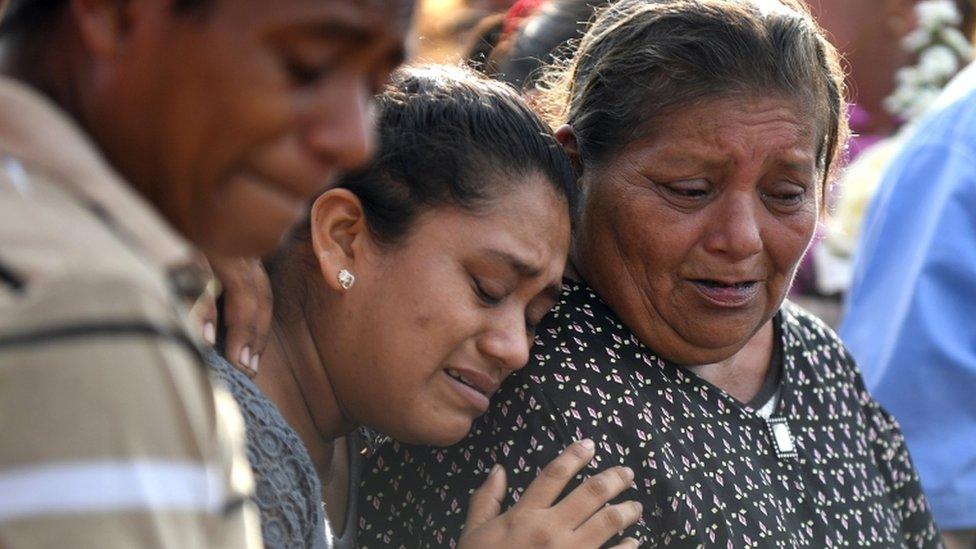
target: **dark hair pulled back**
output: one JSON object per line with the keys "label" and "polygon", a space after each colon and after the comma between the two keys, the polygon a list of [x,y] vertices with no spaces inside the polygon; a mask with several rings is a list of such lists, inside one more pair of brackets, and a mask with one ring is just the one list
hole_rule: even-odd
{"label": "dark hair pulled back", "polygon": [[564,197],[572,210],[577,202],[576,184],[569,161],[544,121],[530,109],[512,88],[459,67],[423,66],[398,70],[376,103],[379,146],[376,156],[368,167],[341,176],[336,186],[352,191],[362,202],[370,231],[381,243],[396,244],[406,236],[418,215],[431,208],[449,206],[476,212],[504,193],[524,183],[526,176],[541,175],[557,195]]}

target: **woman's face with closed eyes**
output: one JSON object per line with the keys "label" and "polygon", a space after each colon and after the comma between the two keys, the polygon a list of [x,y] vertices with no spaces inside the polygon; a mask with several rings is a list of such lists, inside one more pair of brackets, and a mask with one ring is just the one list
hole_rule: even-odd
{"label": "woman's face with closed eyes", "polygon": [[379,247],[356,262],[356,284],[342,296],[345,317],[335,338],[344,342],[342,366],[329,367],[328,375],[343,415],[353,423],[369,426],[404,442],[448,445],[465,436],[473,420],[487,410],[489,398],[504,378],[527,363],[536,325],[557,301],[570,238],[570,223],[567,203],[541,175],[530,175],[517,185],[498,184],[499,192],[486,206],[474,212],[455,207],[437,207],[420,214],[404,240],[392,247]]}
{"label": "woman's face with closed eyes", "polygon": [[791,99],[733,96],[686,105],[655,121],[651,137],[630,143],[601,168],[583,173],[585,203],[573,249],[573,261],[584,278],[645,344],[663,356],[680,364],[706,364],[730,358],[773,316],[783,302],[798,264],[814,235],[820,208],[820,177],[816,163],[817,127],[800,103]]}

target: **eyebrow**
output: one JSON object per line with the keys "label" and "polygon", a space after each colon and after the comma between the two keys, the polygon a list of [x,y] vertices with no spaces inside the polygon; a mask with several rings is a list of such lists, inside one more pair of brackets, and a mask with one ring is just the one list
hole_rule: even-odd
{"label": "eyebrow", "polygon": [[335,19],[317,22],[306,27],[307,31],[316,36],[323,39],[333,40],[337,39],[348,42],[355,43],[366,43],[373,39],[375,34],[368,27],[340,19]]}
{"label": "eyebrow", "polygon": [[[368,27],[338,18],[331,20],[321,21],[304,28],[305,31],[319,40],[344,42],[346,46],[364,46],[373,43],[380,35]],[[406,61],[407,53],[402,40],[386,40],[384,44],[387,48],[387,52],[383,61],[391,67],[397,67]]]}
{"label": "eyebrow", "polygon": [[[507,264],[516,271],[519,276],[523,278],[533,278],[542,274],[542,269],[527,262],[521,258],[509,252],[491,249],[485,253],[493,259]],[[546,286],[543,292],[546,296],[552,298],[555,302],[561,297],[562,291],[561,283],[553,283]]]}

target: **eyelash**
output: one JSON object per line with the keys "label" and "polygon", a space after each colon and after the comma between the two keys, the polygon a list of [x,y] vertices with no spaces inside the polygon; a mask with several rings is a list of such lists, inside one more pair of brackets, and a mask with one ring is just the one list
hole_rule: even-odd
{"label": "eyelash", "polygon": [[680,197],[685,198],[698,198],[706,195],[708,191],[700,189],[684,189],[671,187],[667,187],[668,191],[673,194]]}
{"label": "eyelash", "polygon": [[803,201],[806,195],[806,190],[802,190],[795,193],[763,193],[765,197],[790,205],[796,205]]}
{"label": "eyelash", "polygon": [[480,300],[485,304],[489,306],[494,306],[499,304],[503,301],[504,297],[497,297],[493,296],[483,289],[483,288],[479,282],[475,281],[475,287],[476,293]]}
{"label": "eyelash", "polygon": [[[668,185],[663,186],[671,195],[686,199],[696,199],[701,198],[707,195],[709,191],[704,189],[684,189]],[[800,192],[788,194],[762,193],[765,197],[792,205],[800,203],[803,199],[805,195],[805,190]]]}

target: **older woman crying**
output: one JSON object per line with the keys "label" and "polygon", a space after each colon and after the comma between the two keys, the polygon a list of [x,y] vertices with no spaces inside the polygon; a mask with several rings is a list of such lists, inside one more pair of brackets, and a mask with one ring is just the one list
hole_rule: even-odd
{"label": "older woman crying", "polygon": [[837,336],[821,322],[784,300],[798,264],[815,233],[830,175],[846,138],[843,81],[835,51],[801,4],[787,0],[624,0],[599,14],[573,59],[547,90],[559,139],[574,161],[583,195],[562,299],[538,329],[529,365],[509,378],[464,442],[443,450],[389,443],[374,456],[366,480],[361,539],[394,539],[410,547],[460,535],[465,498],[497,461],[511,471],[512,501],[567,442],[585,437],[597,441],[596,470],[624,463],[636,472],[633,487],[623,494],[644,504],[644,518],[629,532],[651,546],[729,547],[938,546],[938,534],[897,424],[866,392],[858,370]]}

